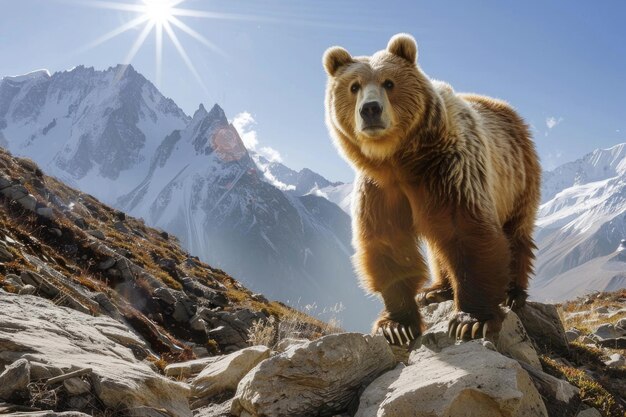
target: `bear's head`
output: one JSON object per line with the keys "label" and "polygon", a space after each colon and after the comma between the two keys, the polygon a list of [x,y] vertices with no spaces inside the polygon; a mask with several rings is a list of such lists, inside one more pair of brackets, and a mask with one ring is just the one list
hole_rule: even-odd
{"label": "bear's head", "polygon": [[394,154],[409,132],[417,126],[421,119],[425,108],[432,98],[432,85],[417,65],[417,44],[412,36],[405,34],[398,34],[391,38],[386,49],[367,57],[354,57],[345,49],[337,46],[329,48],[324,54],[323,63],[328,76],[326,95],[326,122],[329,129],[350,160],[357,158],[359,153],[370,159],[383,160]]}

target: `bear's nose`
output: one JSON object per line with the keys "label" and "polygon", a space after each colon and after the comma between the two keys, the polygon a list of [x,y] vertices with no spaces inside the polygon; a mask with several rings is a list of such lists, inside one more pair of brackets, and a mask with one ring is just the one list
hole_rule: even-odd
{"label": "bear's nose", "polygon": [[383,109],[381,105],[378,101],[369,101],[371,102],[364,103],[360,110],[360,114],[364,121],[369,123],[378,121],[382,113]]}

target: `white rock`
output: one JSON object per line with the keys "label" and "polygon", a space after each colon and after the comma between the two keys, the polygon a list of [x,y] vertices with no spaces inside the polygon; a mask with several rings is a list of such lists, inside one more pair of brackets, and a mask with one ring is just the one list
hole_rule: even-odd
{"label": "white rock", "polygon": [[206,367],[221,358],[219,355],[215,357],[209,357],[171,364],[165,367],[164,371],[165,375],[176,378],[183,378],[191,376],[199,373]]}
{"label": "white rock", "polygon": [[538,355],[523,325],[517,315],[512,311],[508,311],[502,324],[502,328],[499,333],[496,343],[496,349],[500,352],[509,355],[513,358],[526,363],[541,371],[542,367]]}
{"label": "white rock", "polygon": [[19,291],[19,294],[22,295],[31,295],[36,293],[37,289],[33,286],[28,284],[28,285],[23,286]]}
{"label": "white rock", "polygon": [[610,359],[604,363],[610,367],[618,367],[625,366],[626,364],[626,358],[620,354],[619,353],[615,353],[615,354],[610,355]]}
{"label": "white rock", "polygon": [[480,341],[471,341],[445,348],[439,352],[435,352],[424,346],[410,355],[410,366],[384,374],[369,385],[362,395],[356,417],[484,417],[536,417],[547,416],[545,405],[528,375],[516,361],[484,347]]}
{"label": "white rock", "polygon": [[188,401],[189,387],[184,384],[170,380],[156,373],[146,364],[138,360],[127,346],[127,341],[133,340],[132,344],[139,346],[145,344],[122,324],[106,316],[95,317],[66,308],[56,306],[48,300],[28,295],[14,295],[0,292],[0,361],[12,361],[27,355],[29,360],[44,364],[51,369],[73,370],[91,367],[90,379],[95,393],[104,405],[112,408],[123,406],[131,411],[136,408],[145,407],[165,410],[171,417],[191,417]]}
{"label": "white rock", "polygon": [[215,361],[204,368],[200,373],[191,383],[192,391],[192,395],[197,398],[202,397],[211,397],[219,393],[229,390],[235,390],[237,385],[246,374],[259,363],[270,356],[270,349],[265,346],[252,346],[220,357]]}
{"label": "white rock", "polygon": [[[502,324],[502,328],[495,342],[495,346],[497,350],[518,360],[523,361],[538,369],[541,369],[541,365],[535,349],[518,316],[512,310],[507,310]],[[437,351],[454,344],[456,341],[448,337],[448,323],[455,313],[453,301],[447,301],[436,304],[431,304],[424,309],[424,319],[430,326],[423,334],[416,347],[423,345],[431,349]]]}
{"label": "white rock", "polygon": [[283,417],[317,415],[332,415],[343,410],[355,399],[362,386],[394,366],[395,360],[389,345],[382,336],[372,336],[355,333],[344,333],[330,335],[288,350],[287,352],[274,356],[262,362],[245,376],[238,386],[231,411],[236,416],[262,416]]}
{"label": "white rock", "polygon": [[278,352],[284,352],[291,348],[295,347],[300,346],[309,342],[310,341],[306,339],[292,338],[284,338],[277,343],[275,350]]}

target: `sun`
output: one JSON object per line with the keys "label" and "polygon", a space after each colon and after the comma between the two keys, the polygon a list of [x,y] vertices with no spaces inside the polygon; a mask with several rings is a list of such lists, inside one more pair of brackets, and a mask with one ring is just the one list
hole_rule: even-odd
{"label": "sun", "polygon": [[143,0],[145,5],[145,14],[149,21],[150,21],[157,25],[162,25],[166,22],[170,20],[174,15],[174,5],[171,1],[167,0]]}
{"label": "sun", "polygon": [[[163,63],[163,45],[166,37],[173,44],[179,55],[202,88],[207,91],[200,75],[193,64],[176,32],[177,29],[201,43],[213,51],[221,55],[225,55],[217,46],[182,21],[184,17],[216,19],[227,19],[240,18],[228,14],[194,10],[179,7],[186,0],[136,0],[129,2],[122,2],[107,0],[90,0],[90,2],[80,2],[83,4],[94,7],[128,12],[134,14],[130,20],[102,36],[82,49],[89,50],[122,34],[135,28],[143,26],[123,61],[125,65],[130,64],[133,59],[141,48],[150,34],[154,32],[156,48],[155,52],[156,70],[155,84],[160,87]],[[119,79],[125,70],[120,70]]]}

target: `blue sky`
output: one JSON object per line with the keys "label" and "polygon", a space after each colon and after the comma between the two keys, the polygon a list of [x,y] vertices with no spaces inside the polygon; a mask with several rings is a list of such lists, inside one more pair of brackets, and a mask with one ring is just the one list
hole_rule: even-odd
{"label": "blue sky", "polygon": [[[498,97],[511,102],[534,128],[535,138],[544,167],[549,169],[598,148],[626,141],[626,2],[620,0],[600,2],[564,1],[399,1],[205,0],[186,0],[178,7],[198,10],[244,14],[258,19],[213,19],[186,17],[181,19],[225,52],[218,54],[179,30],[177,34],[206,87],[201,87],[169,41],[164,46],[161,91],[191,114],[201,102],[209,106],[218,101],[231,119],[243,112],[250,113],[247,140],[258,140],[257,148],[269,147],[280,152],[284,163],[294,168],[310,167],[332,179],[350,181],[353,173],[333,148],[323,121],[323,102],[325,78],[320,59],[327,46],[342,45],[355,55],[365,55],[384,48],[390,36],[398,32],[413,33],[419,44],[419,63],[429,76],[449,82],[457,91],[469,91]],[[90,0],[0,0],[0,76],[22,74],[39,68],[60,71],[82,64],[102,70],[123,61],[142,28],[133,29],[93,49],[84,50],[85,45],[136,17],[137,13],[89,7]],[[156,81],[154,33],[150,35],[131,63],[151,81]],[[131,4],[142,0],[110,0]]]}

